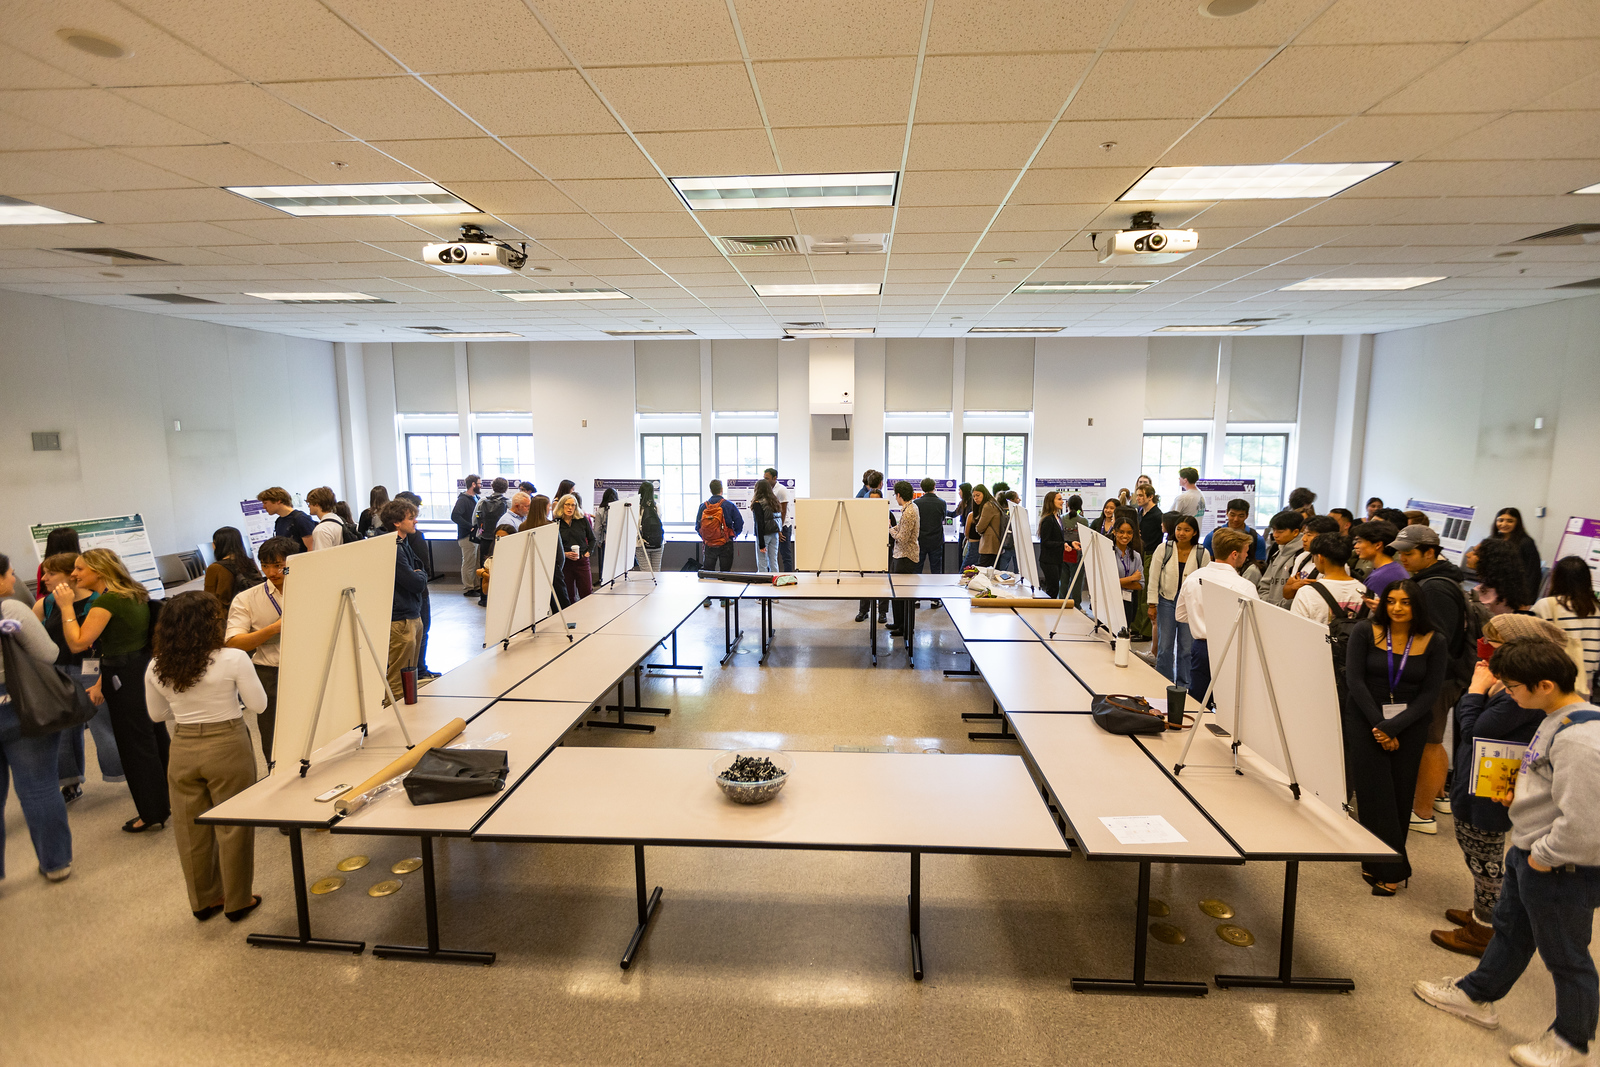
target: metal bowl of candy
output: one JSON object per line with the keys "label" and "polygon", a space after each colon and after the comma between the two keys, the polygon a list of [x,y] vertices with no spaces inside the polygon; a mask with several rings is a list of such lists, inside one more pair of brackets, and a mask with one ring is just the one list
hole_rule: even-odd
{"label": "metal bowl of candy", "polygon": [[751,805],[764,803],[771,800],[780,792],[793,768],[793,760],[780,751],[752,749],[739,752],[726,752],[711,762],[710,769],[718,785],[727,797],[737,803]]}

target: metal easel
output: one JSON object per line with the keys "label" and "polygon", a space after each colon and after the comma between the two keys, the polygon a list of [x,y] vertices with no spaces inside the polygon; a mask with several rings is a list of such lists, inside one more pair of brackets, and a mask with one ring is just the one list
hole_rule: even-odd
{"label": "metal easel", "polygon": [[[819,576],[828,569],[821,564],[825,564],[829,547],[833,544],[835,533],[840,531],[841,524],[849,534],[849,541],[854,555],[856,544],[844,500],[838,500],[836,504],[836,510],[827,535],[819,560]],[[836,556],[836,566],[833,570],[836,578],[836,584],[841,584],[843,569],[837,565],[843,561]],[[841,532],[839,553],[842,555],[844,540]],[[857,574],[864,577],[866,571],[858,569]],[[860,563],[859,557],[855,562]]]}
{"label": "metal easel", "polygon": [[398,701],[388,683],[386,663],[380,661],[355,600],[355,587],[346,587],[341,592],[333,629],[333,636],[325,661],[316,704],[305,740],[299,772],[304,778],[310,768],[310,756],[334,663],[344,622],[348,617],[351,648],[363,738],[368,735],[362,667],[361,644],[364,637],[367,653],[383,682],[389,708],[393,709],[407,748],[411,748],[413,744],[404,720],[398,710]]}
{"label": "metal easel", "polygon": [[[561,606],[559,597],[554,596],[553,584],[554,560],[547,568],[535,535],[527,538],[523,552],[518,556],[516,574],[511,587],[520,591],[525,574],[528,580],[528,594],[531,599],[536,596],[536,578],[539,573],[548,573],[552,575],[552,594],[558,615],[563,623],[563,631],[571,644],[574,638]],[[539,605],[535,602],[531,607],[535,618],[525,629],[536,630]],[[508,649],[510,637],[523,631],[519,630],[501,639],[502,650]],[[530,554],[535,568],[530,570],[528,565]]]}

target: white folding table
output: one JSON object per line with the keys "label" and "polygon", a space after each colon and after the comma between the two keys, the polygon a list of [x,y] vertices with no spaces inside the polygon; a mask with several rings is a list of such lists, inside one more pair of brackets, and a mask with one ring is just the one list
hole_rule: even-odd
{"label": "white folding table", "polygon": [[575,640],[554,630],[550,632],[524,633],[511,638],[504,644],[497,642],[467,661],[421,687],[418,692],[429,697],[442,696],[484,698],[485,704],[500,697],[536,671],[572,647]]}
{"label": "white folding table", "polygon": [[[773,620],[773,602],[783,600],[888,600],[894,598],[895,592],[887,573],[860,574],[854,571],[839,576],[831,572],[799,572],[796,584],[779,586],[765,583],[753,583],[744,587],[741,599],[754,601],[758,604],[761,635],[761,654],[759,662],[764,665],[775,643],[775,626]],[[877,611],[869,611],[869,647],[872,664],[877,666]],[[908,666],[912,666],[910,640],[907,636]],[[894,645],[891,637],[890,651]]]}
{"label": "white folding table", "polygon": [[[588,726],[653,733],[654,725],[625,721],[625,712],[667,715],[672,709],[642,707],[641,661],[653,651],[660,639],[653,635],[629,635],[600,632],[586,635],[561,656],[544,666],[506,694],[505,699],[517,701],[573,701],[593,705],[615,684],[618,702],[605,708],[618,712],[615,720],[585,720]],[[635,683],[635,703],[631,706],[624,705],[624,681],[631,673]]]}

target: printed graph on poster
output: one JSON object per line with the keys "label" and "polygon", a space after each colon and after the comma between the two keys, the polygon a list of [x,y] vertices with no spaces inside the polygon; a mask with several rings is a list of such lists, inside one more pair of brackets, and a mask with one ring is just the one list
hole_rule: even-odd
{"label": "printed graph on poster", "polygon": [[30,525],[30,534],[38,559],[42,562],[48,537],[54,529],[71,528],[77,531],[81,550],[104,547],[117,554],[133,579],[145,587],[153,598],[161,599],[164,595],[164,588],[142,516],[136,514]]}
{"label": "printed graph on poster", "polygon": [[1473,543],[1470,534],[1476,510],[1474,506],[1442,503],[1411,498],[1407,502],[1404,510],[1418,510],[1428,516],[1430,527],[1438,534],[1442,553],[1453,562],[1459,565],[1467,548]]}

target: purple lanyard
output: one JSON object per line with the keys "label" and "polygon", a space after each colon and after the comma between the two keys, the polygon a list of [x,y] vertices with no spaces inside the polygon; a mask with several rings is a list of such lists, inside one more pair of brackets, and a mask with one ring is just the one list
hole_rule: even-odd
{"label": "purple lanyard", "polygon": [[1394,668],[1394,660],[1392,648],[1392,631],[1388,636],[1388,647],[1387,652],[1390,700],[1394,700],[1394,692],[1404,672],[1409,656],[1414,635],[1408,635],[1408,640],[1401,659],[1398,671]]}
{"label": "purple lanyard", "polygon": [[282,610],[281,606],[271,592],[270,583],[269,579],[268,588],[265,589],[265,594],[274,607],[281,619],[282,614]]}

